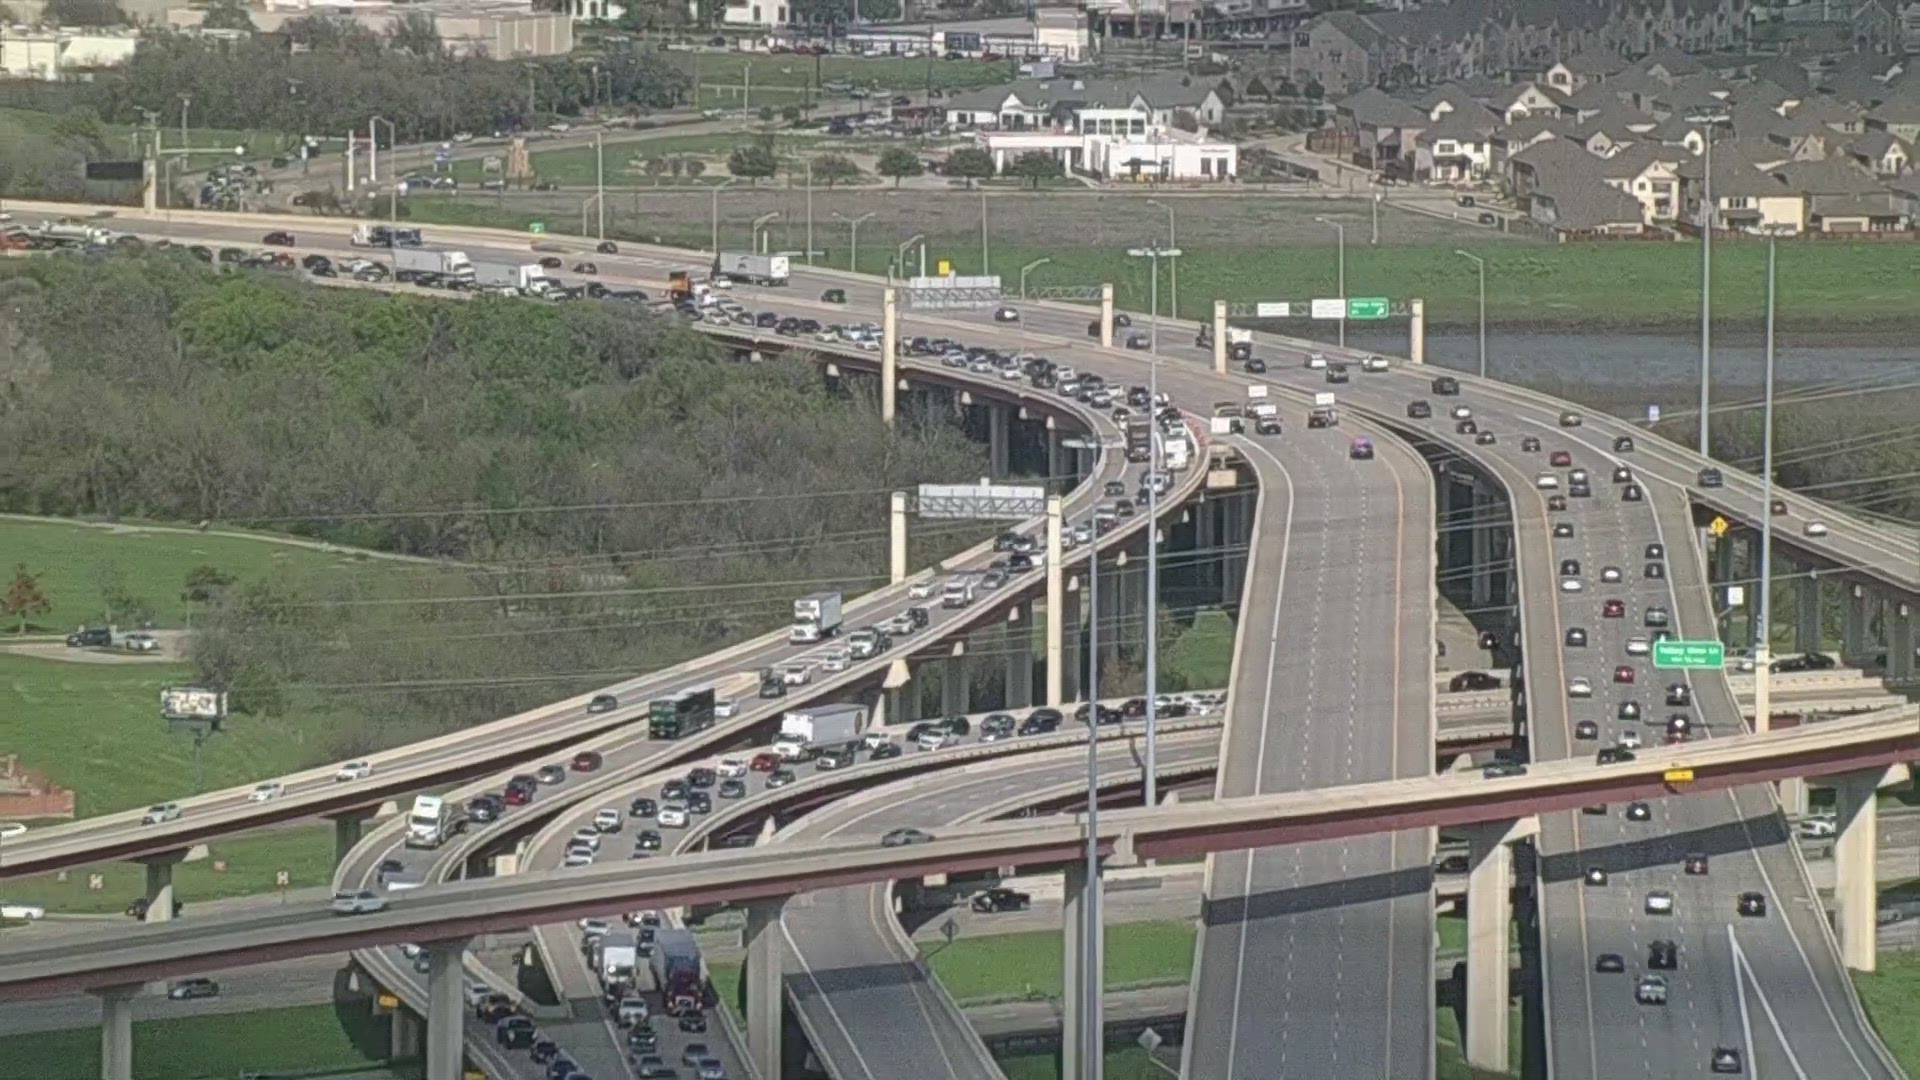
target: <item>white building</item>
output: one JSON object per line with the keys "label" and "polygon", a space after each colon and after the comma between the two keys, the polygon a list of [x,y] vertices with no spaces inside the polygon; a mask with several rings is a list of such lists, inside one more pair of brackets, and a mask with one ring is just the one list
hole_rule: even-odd
{"label": "white building", "polygon": [[1195,133],[1169,128],[1122,129],[1115,124],[1105,133],[1067,128],[1054,130],[986,131],[978,134],[978,143],[993,156],[997,170],[1003,170],[1023,154],[1041,150],[1055,156],[1065,170],[1109,180],[1145,180],[1165,182],[1221,182],[1238,176],[1237,146],[1210,138],[1205,132]]}
{"label": "white building", "polygon": [[[785,0],[728,0],[721,19],[722,25],[776,28],[786,27],[792,22],[793,12]],[[691,0],[690,6],[697,5],[697,0]]]}
{"label": "white building", "polygon": [[[257,31],[273,33],[294,19],[322,14],[351,19],[376,32],[384,32],[394,20],[408,14],[423,14],[430,18],[444,45],[456,55],[483,55],[498,59],[566,55],[574,49],[573,15],[557,11],[535,11],[530,0],[422,0],[410,3],[395,3],[388,0],[265,0],[264,5],[250,7],[249,14]],[[167,22],[176,27],[198,27],[206,15],[203,7],[182,7],[167,10]],[[595,0],[608,7],[609,0]]]}
{"label": "white building", "polygon": [[138,35],[131,31],[116,31],[87,28],[31,29],[22,27],[0,27],[0,73],[9,78],[55,81],[76,77],[89,70],[118,66],[130,60],[138,45]]}

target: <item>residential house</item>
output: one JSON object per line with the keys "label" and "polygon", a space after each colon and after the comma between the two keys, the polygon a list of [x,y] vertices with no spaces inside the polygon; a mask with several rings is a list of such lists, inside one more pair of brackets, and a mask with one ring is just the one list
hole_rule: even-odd
{"label": "residential house", "polygon": [[1598,158],[1571,140],[1550,137],[1524,149],[1503,161],[1504,177],[1509,192],[1517,199],[1524,199],[1533,192],[1576,178],[1594,179],[1600,163]]}
{"label": "residential house", "polygon": [[1509,123],[1532,116],[1557,117],[1561,116],[1564,97],[1556,96],[1531,81],[1506,88],[1504,92],[1485,100],[1484,104],[1504,122]]}
{"label": "residential house", "polygon": [[1572,95],[1590,86],[1600,86],[1608,77],[1623,71],[1630,61],[1616,53],[1595,50],[1578,52],[1565,57],[1546,69],[1544,79],[1547,86],[1565,95]]}
{"label": "residential house", "polygon": [[1594,175],[1608,185],[1634,198],[1641,205],[1643,221],[1648,224],[1678,220],[1682,207],[1679,167],[1688,155],[1680,148],[1641,144],[1616,151],[1597,160]]}
{"label": "residential house", "polygon": [[[1763,233],[1796,234],[1806,229],[1807,195],[1790,188],[1783,180],[1760,168],[1733,148],[1716,144],[1712,161],[1711,194],[1716,229]],[[1682,183],[1682,201],[1686,209],[1685,218],[1697,227],[1703,217],[1703,206],[1708,187],[1701,157],[1682,162],[1678,170]]]}
{"label": "residential house", "polygon": [[1529,199],[1529,218],[1539,224],[1550,228],[1561,238],[1576,235],[1636,235],[1644,231],[1642,203],[1628,194],[1597,180],[1577,177],[1558,181],[1553,187],[1533,192]]}
{"label": "residential house", "polygon": [[1429,127],[1418,132],[1414,139],[1414,175],[1434,183],[1461,183],[1481,180],[1488,175],[1493,163],[1491,138],[1498,121],[1491,112],[1477,106],[1446,112]]}
{"label": "residential house", "polygon": [[1902,232],[1913,227],[1914,219],[1906,207],[1906,197],[1884,190],[1873,194],[1853,195],[1813,196],[1810,201],[1809,229],[1824,233]]}
{"label": "residential house", "polygon": [[1335,125],[1355,132],[1357,136],[1355,160],[1372,168],[1386,168],[1390,163],[1414,158],[1414,138],[1433,123],[1428,114],[1378,89],[1369,87],[1336,103]]}
{"label": "residential house", "polygon": [[1866,129],[1887,132],[1905,140],[1910,144],[1920,140],[1920,84],[1902,83],[1900,95],[1880,102],[1865,113]]}
{"label": "residential house", "polygon": [[1886,131],[1872,131],[1861,135],[1843,149],[1849,159],[1880,177],[1897,177],[1907,172],[1913,165],[1913,149],[1912,144]]}

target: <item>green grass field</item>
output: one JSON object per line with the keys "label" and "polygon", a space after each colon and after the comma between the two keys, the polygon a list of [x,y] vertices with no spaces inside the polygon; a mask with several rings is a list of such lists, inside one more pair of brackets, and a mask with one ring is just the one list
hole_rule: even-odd
{"label": "green grass field", "polygon": [[1867,1013],[1891,1053],[1909,1075],[1920,1076],[1920,953],[1882,950],[1878,958],[1878,971],[1871,973],[1854,973],[1853,978]]}
{"label": "green grass field", "polygon": [[1507,1080],[1520,1075],[1519,1063],[1523,1060],[1522,1011],[1517,1003],[1512,1007],[1509,1022],[1511,1072],[1504,1074],[1470,1068],[1466,1062],[1461,1030],[1455,1012],[1448,1008],[1437,1008],[1435,1016],[1436,1056],[1436,1080]]}
{"label": "green grass field", "polygon": [[[1030,932],[958,939],[949,944],[923,949],[929,965],[954,998],[963,1004],[1013,999],[1059,998],[1063,981],[1062,937],[1056,932]],[[1108,928],[1104,985],[1110,990],[1184,983],[1190,977],[1196,929],[1188,922],[1146,922],[1116,925]]]}
{"label": "green grass field", "polygon": [[[284,151],[289,139],[283,133],[253,129],[196,128],[188,115],[187,144],[199,148],[220,148],[228,150],[235,146],[245,146],[249,157],[269,157]],[[74,129],[72,121],[63,121],[61,114],[14,108],[0,108],[0,145],[26,146],[31,144],[14,140],[43,138]],[[137,158],[148,128],[122,123],[100,122],[96,127],[108,156],[124,154]],[[171,149],[182,145],[176,111],[162,133],[162,146]],[[194,159],[199,166],[219,160],[217,154]]]}
{"label": "green grass field", "polygon": [[[208,844],[208,858],[179,864],[173,869],[177,898],[190,908],[197,902],[275,892],[277,871],[289,871],[289,889],[327,887],[332,880],[333,830],[330,824],[297,824],[215,840]],[[144,868],[133,862],[115,862],[74,867],[63,880],[55,874],[10,879],[5,890],[9,899],[44,905],[51,912],[71,914],[117,914],[144,891]],[[100,890],[89,889],[91,875],[103,877]]]}
{"label": "green grass field", "polygon": [[[708,87],[739,87],[750,84],[753,104],[772,103],[771,97],[762,102],[761,92],[787,91],[794,93],[843,81],[857,87],[894,92],[924,92],[928,86],[945,91],[1008,83],[1017,78],[1017,65],[1010,63],[842,56],[805,57],[795,56],[750,56],[741,53],[663,53],[669,63],[696,79],[703,87],[701,103],[704,107],[722,107],[739,102],[709,92]],[[831,91],[819,90],[817,96],[833,96]]]}
{"label": "green grass field", "polygon": [[1197,613],[1192,624],[1169,645],[1160,661],[1164,673],[1184,681],[1178,684],[1189,690],[1228,686],[1231,667],[1235,628],[1232,618],[1223,611],[1211,610]]}
{"label": "green grass field", "polygon": [[[0,716],[7,717],[6,751],[20,754],[25,765],[76,791],[81,817],[132,808],[191,793],[194,779],[190,736],[170,734],[158,711],[161,688],[188,681],[190,671],[181,664],[82,664],[0,654]],[[227,730],[209,740],[203,751],[206,784],[211,789],[272,777],[318,762],[299,718],[266,719],[239,714],[229,717]]]}
{"label": "green grass field", "polygon": [[[102,591],[117,583],[150,610],[158,626],[173,627],[185,625],[192,604],[181,596],[187,573],[208,564],[243,582],[287,574],[303,575],[348,572],[394,573],[405,564],[353,554],[331,553],[266,537],[256,539],[178,531],[146,531],[52,521],[34,521],[0,518],[0,574],[10,581],[17,563],[36,575],[53,611],[30,620],[38,628],[63,632],[84,623],[103,621],[109,615]],[[0,627],[0,633],[18,630],[16,625]]]}
{"label": "green grass field", "polygon": [[[386,1060],[369,1056],[361,1047],[384,1044],[385,1034],[371,1030],[377,1023],[370,1015],[365,1020],[368,1030],[350,1036],[333,1006],[306,1006],[257,1012],[138,1022],[134,1026],[134,1080],[230,1080],[244,1072],[270,1070],[275,1073],[380,1068]],[[94,1080],[101,1075],[100,1040],[97,1030],[90,1027],[0,1039],[0,1077],[40,1080]]]}
{"label": "green grass field", "polygon": [[[1163,1080],[1178,1069],[1179,1049],[1174,1046],[1163,1046],[1154,1056],[1159,1063],[1149,1059],[1147,1052],[1137,1047],[1118,1049],[1109,1048],[1104,1056],[1103,1075],[1110,1080]],[[1060,1074],[1057,1056],[1051,1053],[997,1054],[995,1058],[1008,1080],[1058,1080]]]}

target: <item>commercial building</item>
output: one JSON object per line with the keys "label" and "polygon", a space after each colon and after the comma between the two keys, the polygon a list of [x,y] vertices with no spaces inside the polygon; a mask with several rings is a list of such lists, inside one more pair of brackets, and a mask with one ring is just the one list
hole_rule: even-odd
{"label": "commercial building", "polygon": [[[268,0],[264,5],[249,8],[254,26],[261,32],[275,32],[291,20],[323,14],[351,19],[372,30],[383,33],[394,20],[406,15],[427,15],[445,46],[456,55],[481,55],[504,58],[566,55],[573,50],[575,16],[565,11],[536,11],[529,0],[421,0],[415,3],[394,3],[383,0]],[[167,13],[167,23],[177,27],[197,27],[205,17],[203,8],[171,8]],[[606,10],[606,0],[593,0],[601,5]]]}
{"label": "commercial building", "polygon": [[135,32],[79,28],[30,29],[18,26],[0,27],[0,73],[8,78],[53,81],[83,77],[89,71],[121,65],[131,59],[139,42]]}

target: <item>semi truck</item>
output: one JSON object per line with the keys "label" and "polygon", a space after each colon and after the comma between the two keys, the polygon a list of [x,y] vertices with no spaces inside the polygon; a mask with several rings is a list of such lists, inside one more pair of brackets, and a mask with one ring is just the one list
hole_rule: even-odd
{"label": "semi truck", "polygon": [[632,930],[612,930],[598,939],[595,946],[596,968],[604,984],[620,980],[631,980],[635,977],[638,960],[638,934]]}
{"label": "semi truck", "polygon": [[438,795],[417,795],[408,814],[405,846],[409,848],[433,849],[438,847],[458,831],[460,826],[453,804]]}
{"label": "semi truck", "polygon": [[851,742],[859,737],[870,719],[870,708],[857,704],[839,704],[791,711],[784,714],[773,745],[776,753],[791,760],[805,760],[824,748]]}
{"label": "semi truck", "polygon": [[[1249,329],[1229,326],[1227,330],[1227,345],[1230,358],[1243,361],[1251,357],[1253,345],[1253,331]],[[1213,343],[1213,333],[1211,324],[1202,323],[1196,337],[1196,348],[1210,348]]]}
{"label": "semi truck", "polygon": [[1152,420],[1146,416],[1133,416],[1128,418],[1126,425],[1126,457],[1129,462],[1142,463],[1150,460],[1152,447]]}
{"label": "semi truck", "polygon": [[678,927],[663,927],[658,930],[650,965],[656,987],[663,996],[666,1013],[674,1017],[701,1010],[705,1000],[701,956],[696,940],[689,931]]}
{"label": "semi truck", "polygon": [[68,244],[107,244],[113,240],[114,234],[107,229],[75,222],[43,222],[38,226],[27,229],[28,234],[45,240]]}
{"label": "semi truck", "polygon": [[655,699],[649,702],[649,737],[658,740],[672,740],[704,730],[714,723],[716,697],[714,687],[708,687],[687,691],[675,697]]}
{"label": "semi truck", "polygon": [[484,263],[473,264],[474,285],[481,288],[509,289],[524,295],[542,295],[559,284],[545,273],[544,268],[537,264],[521,264],[517,265]]}
{"label": "semi truck", "polygon": [[712,273],[717,278],[766,286],[786,286],[790,276],[790,261],[788,256],[730,252],[722,252],[717,256]]}
{"label": "semi truck", "polygon": [[842,594],[838,592],[820,592],[796,599],[793,605],[793,620],[788,639],[793,644],[813,643],[837,635],[842,625]]}
{"label": "semi truck", "polygon": [[395,248],[392,256],[396,277],[410,274],[429,273],[449,277],[472,277],[475,273],[474,267],[466,252],[418,249]]}
{"label": "semi truck", "polygon": [[350,238],[350,245],[358,247],[408,247],[419,248],[423,242],[421,232],[418,228],[400,228],[383,225],[363,225],[356,226]]}

